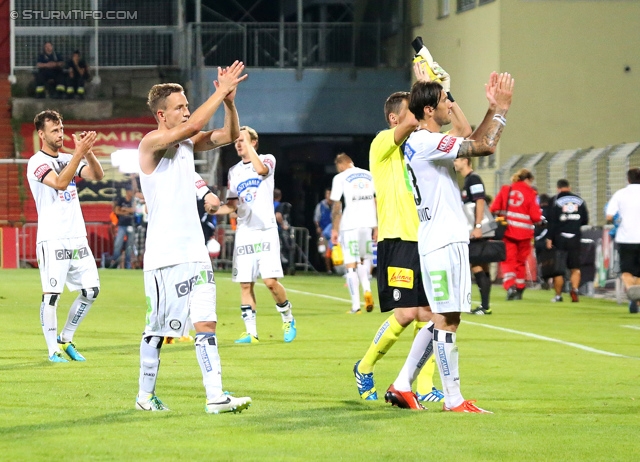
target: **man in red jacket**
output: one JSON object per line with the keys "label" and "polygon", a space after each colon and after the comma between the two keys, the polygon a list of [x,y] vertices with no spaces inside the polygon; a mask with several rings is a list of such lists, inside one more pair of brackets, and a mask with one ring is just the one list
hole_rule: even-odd
{"label": "man in red jacket", "polygon": [[503,277],[503,286],[507,292],[507,300],[515,300],[522,299],[522,294],[525,288],[526,274],[525,264],[531,251],[531,245],[534,229],[534,224],[540,221],[542,216],[541,211],[536,199],[537,195],[532,186],[534,176],[529,170],[522,168],[511,177],[512,184],[503,186],[497,195],[490,208],[491,212],[505,217],[507,221],[507,226],[503,240],[506,248],[506,260],[500,264]]}

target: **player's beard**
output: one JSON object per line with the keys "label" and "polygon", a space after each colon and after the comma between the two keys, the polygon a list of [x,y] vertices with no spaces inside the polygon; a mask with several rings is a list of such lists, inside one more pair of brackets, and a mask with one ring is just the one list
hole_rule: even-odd
{"label": "player's beard", "polygon": [[49,149],[55,152],[58,152],[63,146],[63,139],[59,141],[53,140],[45,139],[45,143]]}

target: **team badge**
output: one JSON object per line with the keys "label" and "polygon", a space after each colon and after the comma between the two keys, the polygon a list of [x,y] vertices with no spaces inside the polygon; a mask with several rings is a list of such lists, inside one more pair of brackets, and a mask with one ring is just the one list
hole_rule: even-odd
{"label": "team badge", "polygon": [[394,289],[393,292],[393,298],[395,302],[399,301],[401,297],[401,293],[399,289]]}
{"label": "team badge", "polygon": [[57,283],[57,280],[55,278],[51,278],[50,280],[50,284],[52,287],[56,287]]}
{"label": "team badge", "polygon": [[169,325],[170,326],[172,330],[177,331],[181,330],[182,324],[179,320],[175,319],[171,319],[173,320],[170,320]]}

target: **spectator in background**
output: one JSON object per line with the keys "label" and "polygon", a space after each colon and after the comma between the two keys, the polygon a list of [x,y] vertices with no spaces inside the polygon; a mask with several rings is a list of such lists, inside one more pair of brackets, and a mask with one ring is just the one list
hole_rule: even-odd
{"label": "spectator in background", "polygon": [[[331,242],[331,234],[332,226],[331,213],[332,201],[330,200],[331,188],[325,188],[324,199],[317,204],[314,211],[314,223],[316,227],[317,240],[319,251],[325,262],[327,274],[332,274],[331,249],[333,246]],[[319,250],[324,247],[324,251]]]}
{"label": "spectator in background", "polygon": [[42,52],[37,57],[35,81],[36,79],[36,98],[45,98],[45,87],[48,87],[48,92],[51,97],[56,99],[64,97],[65,93],[65,79],[63,70],[64,62],[62,58],[56,53],[51,42],[48,41],[44,43]]}
{"label": "spectator in background", "polygon": [[[589,218],[586,204],[583,199],[571,191],[569,181],[561,178],[557,183],[558,194],[553,199],[548,208],[548,231],[546,239],[546,246],[549,250],[553,247],[567,252],[567,259],[566,264],[571,273],[571,287],[570,295],[573,302],[579,302],[578,290],[581,278],[580,266],[581,226],[588,224]],[[556,294],[551,302],[562,302],[562,289],[564,285],[564,275],[554,276],[554,286]]]}
{"label": "spectator in background", "polygon": [[621,279],[626,289],[630,301],[629,308],[630,313],[638,313],[640,300],[640,251],[640,168],[630,168],[627,173],[628,185],[614,194],[608,203],[606,211],[606,218],[608,223],[612,223],[617,213],[619,217],[620,223],[615,236],[615,241],[618,245],[620,260]]}
{"label": "spectator in background", "polygon": [[143,268],[144,255],[145,251],[145,245],[148,221],[148,213],[146,205],[142,192],[138,190],[134,195],[134,204],[135,242],[136,268]]}
{"label": "spectator in background", "polygon": [[133,251],[135,238],[134,221],[134,215],[135,211],[134,202],[134,191],[131,184],[127,184],[125,191],[125,195],[117,198],[114,204],[114,211],[118,218],[118,226],[114,244],[114,251],[112,257],[112,262],[111,267],[117,266],[119,261],[126,236],[125,263],[124,267],[131,270],[131,259]]}
{"label": "spectator in background", "polygon": [[[546,241],[548,230],[546,217],[548,217],[551,198],[548,194],[539,194],[538,199],[538,203],[541,209],[542,215],[542,220],[538,223],[534,224],[534,247],[538,260],[540,255],[546,248]],[[542,289],[546,290],[550,289],[549,280],[542,280],[541,285]],[[538,275],[541,275],[541,267],[538,261]]]}
{"label": "spectator in background", "polygon": [[293,238],[290,223],[291,218],[290,217],[292,205],[290,203],[281,201],[282,197],[281,189],[275,188],[274,191],[274,211],[277,224],[280,244],[280,257],[284,272],[289,273],[293,269],[295,264],[292,260]]}
{"label": "spectator in background", "polygon": [[66,70],[68,74],[66,77],[67,81],[66,92],[68,99],[72,99],[75,95],[80,99],[84,99],[85,93],[85,83],[89,82],[91,78],[89,71],[89,67],[81,56],[79,50],[75,50],[71,58],[66,63]]}
{"label": "spectator in background", "polygon": [[501,265],[503,280],[503,286],[507,292],[507,301],[522,299],[526,281],[526,262],[531,252],[531,241],[533,237],[534,223],[541,222],[542,214],[537,202],[537,194],[531,186],[535,177],[529,170],[522,168],[511,177],[512,184],[503,186],[498,193],[490,208],[491,213],[506,217],[507,226],[503,240],[506,248],[506,260]]}

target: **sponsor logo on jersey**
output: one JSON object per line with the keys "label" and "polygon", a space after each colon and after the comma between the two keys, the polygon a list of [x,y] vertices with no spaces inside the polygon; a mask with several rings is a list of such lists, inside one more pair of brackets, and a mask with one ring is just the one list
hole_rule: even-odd
{"label": "sponsor logo on jersey", "polygon": [[74,189],[70,190],[58,191],[59,199],[66,202],[70,202],[75,199],[77,198],[77,189]]}
{"label": "sponsor logo on jersey", "polygon": [[77,260],[85,258],[89,256],[89,252],[86,246],[78,249],[59,249],[55,251],[56,260]]}
{"label": "sponsor logo on jersey", "polygon": [[35,177],[41,182],[48,172],[52,170],[52,169],[48,164],[44,164],[42,165],[41,165],[37,168],[36,169],[34,173]]}
{"label": "sponsor logo on jersey", "polygon": [[257,253],[266,252],[271,250],[270,246],[270,242],[265,242],[261,243],[238,246],[236,250],[237,255],[247,255]]}
{"label": "sponsor logo on jersey", "polygon": [[412,289],[414,284],[414,273],[412,269],[397,267],[388,267],[388,285],[392,287],[398,287]]}
{"label": "sponsor logo on jersey", "polygon": [[204,180],[200,179],[201,180],[196,181],[196,188],[206,187],[206,182]]}
{"label": "sponsor logo on jersey", "polygon": [[263,163],[272,171],[275,167],[275,165],[272,159],[268,158],[264,159],[263,158]]}
{"label": "sponsor logo on jersey", "polygon": [[176,291],[179,298],[188,295],[192,291],[194,286],[206,284],[215,284],[214,275],[213,271],[206,270],[202,270],[196,275],[185,281],[183,281],[175,285]]}
{"label": "sponsor logo on jersey", "polygon": [[437,148],[440,151],[448,153],[452,150],[455,144],[455,138],[450,136],[444,136],[440,141]]}
{"label": "sponsor logo on jersey", "polygon": [[352,197],[352,201],[369,200],[373,200],[374,196],[371,194],[368,195],[355,195]]}
{"label": "sponsor logo on jersey", "polygon": [[354,173],[347,176],[346,181],[351,183],[352,182],[358,179],[365,179],[370,181],[372,180],[372,176],[368,173],[362,172],[357,172],[359,173]]}
{"label": "sponsor logo on jersey", "polygon": [[245,190],[248,188],[258,188],[260,185],[262,181],[260,178],[251,178],[249,179],[244,181],[238,184],[237,189],[237,194],[239,195]]}

